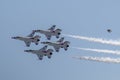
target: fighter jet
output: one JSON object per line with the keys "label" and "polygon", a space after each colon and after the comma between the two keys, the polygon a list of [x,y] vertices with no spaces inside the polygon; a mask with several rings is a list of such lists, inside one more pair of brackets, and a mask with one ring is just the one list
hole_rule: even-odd
{"label": "fighter jet", "polygon": [[60,48],[64,48],[65,52],[68,48],[70,43],[69,41],[64,41],[63,43],[64,37],[62,37],[62,38],[55,42],[47,42],[49,41],[45,42],[41,42],[41,44],[46,44],[52,46],[53,46],[56,51],[56,52],[60,52],[59,51]]}
{"label": "fighter jet", "polygon": [[43,34],[47,37],[48,40],[50,40],[52,36],[56,36],[56,38],[59,38],[60,35],[62,30],[60,29],[55,29],[56,25],[53,25],[52,27],[47,30],[33,30],[36,32]]}
{"label": "fighter jet", "polygon": [[107,29],[107,30],[110,34],[112,31],[111,29]]}
{"label": "fighter jet", "polygon": [[24,50],[24,52],[27,52],[35,54],[38,56],[39,60],[42,60],[43,58],[43,56],[47,56],[50,60],[52,53],[53,55],[52,51],[53,53],[53,49],[50,49],[46,50],[47,48],[46,44],[44,47],[38,50],[30,50],[32,49],[28,50]]}
{"label": "fighter jet", "polygon": [[35,32],[33,30],[28,36],[24,37],[19,36],[13,37],[12,38],[12,39],[16,39],[19,40],[24,41],[27,47],[29,47],[31,43],[31,42],[36,44],[37,46],[39,44],[40,38],[39,40],[40,36],[38,35],[34,36]]}

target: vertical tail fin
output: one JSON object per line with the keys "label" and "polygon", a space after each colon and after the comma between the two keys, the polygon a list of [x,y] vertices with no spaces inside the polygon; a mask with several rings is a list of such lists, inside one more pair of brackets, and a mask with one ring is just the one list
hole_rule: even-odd
{"label": "vertical tail fin", "polygon": [[61,37],[57,42],[63,42],[64,38],[65,37]]}

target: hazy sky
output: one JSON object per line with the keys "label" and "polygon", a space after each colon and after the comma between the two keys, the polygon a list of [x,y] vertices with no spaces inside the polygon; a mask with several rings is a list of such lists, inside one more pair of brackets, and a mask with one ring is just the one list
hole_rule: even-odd
{"label": "hazy sky", "polygon": [[[99,53],[93,52],[74,49],[72,47],[94,48],[99,49],[119,50],[120,46],[116,46],[91,42],[84,40],[75,39],[67,37],[65,37],[65,40],[69,40],[71,43],[70,47],[67,52],[63,50],[62,48],[59,53],[54,52],[51,59],[48,59],[46,56],[42,61],[38,60],[38,59],[36,55],[30,54],[24,52],[25,49],[39,49],[44,46],[41,43],[37,46],[31,43],[31,47],[27,48],[23,42],[22,41],[14,40],[11,39],[12,36],[25,36],[29,34],[33,29],[47,29],[53,25],[53,24],[57,25],[57,27],[62,29],[62,33],[65,34],[71,34],[83,36],[99,38],[116,40],[120,40],[120,1],[118,0],[0,0],[0,38],[1,36],[0,45],[1,49],[0,58],[0,80],[119,80],[120,78],[120,64],[115,64],[111,63],[111,64],[99,62],[96,62],[81,60],[74,59],[71,57],[76,56],[87,56],[106,57],[119,58],[120,56],[118,56],[110,54]],[[44,35],[38,34],[42,36],[41,41],[46,41],[46,39]],[[108,28],[112,29],[112,33],[109,33],[106,31]],[[57,40],[54,36],[51,41],[55,41]]]}

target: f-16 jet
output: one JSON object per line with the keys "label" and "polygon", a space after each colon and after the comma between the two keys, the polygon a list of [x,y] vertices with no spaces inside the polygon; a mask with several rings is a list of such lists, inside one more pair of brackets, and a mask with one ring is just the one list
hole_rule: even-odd
{"label": "f-16 jet", "polygon": [[53,55],[52,51],[53,53],[53,49],[48,49],[47,51],[47,46],[45,45],[44,47],[38,50],[30,50],[32,49],[28,50],[24,50],[24,52],[27,52],[35,54],[38,56],[39,60],[42,60],[44,55],[45,56],[47,56],[50,60],[52,53]]}
{"label": "f-16 jet", "polygon": [[20,36],[12,37],[12,39],[16,39],[19,40],[24,41],[27,47],[29,47],[31,43],[35,43],[37,46],[39,44],[40,38],[39,40],[40,36],[38,35],[34,36],[35,32],[33,30],[28,36],[24,37]]}
{"label": "f-16 jet", "polygon": [[70,43],[69,41],[64,41],[63,43],[64,37],[62,37],[62,38],[55,42],[47,42],[49,41],[45,42],[41,42],[41,44],[46,44],[52,46],[53,46],[57,53],[58,51],[59,53],[60,48],[64,48],[65,52],[68,48]]}
{"label": "f-16 jet", "polygon": [[43,34],[47,37],[48,40],[50,40],[52,36],[56,36],[56,38],[59,38],[60,35],[62,30],[58,28],[59,29],[55,29],[56,25],[53,25],[52,27],[47,30],[33,30],[36,32]]}

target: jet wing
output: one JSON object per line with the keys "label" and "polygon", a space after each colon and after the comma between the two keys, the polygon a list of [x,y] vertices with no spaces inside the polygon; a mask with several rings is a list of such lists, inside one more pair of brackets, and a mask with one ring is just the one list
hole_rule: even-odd
{"label": "jet wing", "polygon": [[31,43],[32,42],[27,41],[24,41],[27,47],[29,47]]}
{"label": "jet wing", "polygon": [[51,35],[46,34],[45,36],[46,36],[49,41],[51,39]]}
{"label": "jet wing", "polygon": [[35,33],[35,31],[33,31],[26,37],[33,37]]}
{"label": "jet wing", "polygon": [[54,45],[54,50],[55,48],[56,52],[59,52],[60,48],[61,47],[55,46]]}
{"label": "jet wing", "polygon": [[57,41],[58,42],[63,42],[64,38],[63,36],[62,38]]}
{"label": "jet wing", "polygon": [[47,30],[53,31],[55,29],[56,25],[53,25],[52,27]]}
{"label": "jet wing", "polygon": [[40,61],[41,60],[43,59],[43,55],[41,54],[37,54],[37,55]]}

